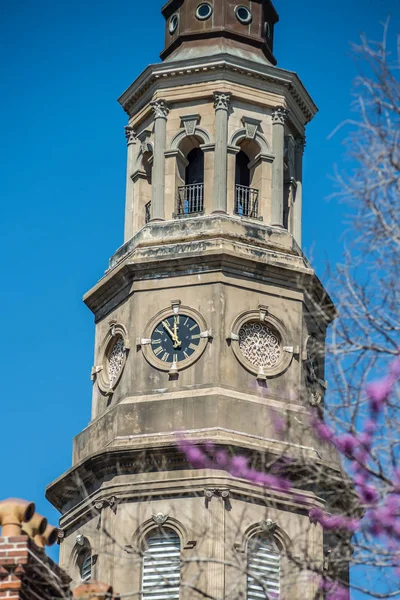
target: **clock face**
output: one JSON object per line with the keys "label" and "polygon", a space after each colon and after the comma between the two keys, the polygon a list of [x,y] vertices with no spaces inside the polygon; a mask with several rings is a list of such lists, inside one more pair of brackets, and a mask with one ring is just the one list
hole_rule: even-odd
{"label": "clock face", "polygon": [[166,363],[182,362],[190,358],[196,351],[200,345],[201,337],[201,332],[199,324],[193,318],[183,314],[168,316],[158,324],[154,330],[151,337],[151,345],[152,351],[157,358]]}

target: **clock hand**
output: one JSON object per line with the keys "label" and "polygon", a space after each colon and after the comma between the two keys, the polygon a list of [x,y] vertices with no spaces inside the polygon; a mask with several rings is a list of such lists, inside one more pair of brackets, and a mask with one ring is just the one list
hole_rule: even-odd
{"label": "clock hand", "polygon": [[170,335],[172,340],[174,343],[174,348],[176,348],[180,346],[182,344],[175,333],[171,330],[167,321],[163,321],[162,324],[164,328],[169,334]]}
{"label": "clock hand", "polygon": [[174,322],[174,332],[175,342],[174,347],[176,348],[182,345],[182,343],[179,339],[178,336],[178,320],[176,316],[175,315]]}

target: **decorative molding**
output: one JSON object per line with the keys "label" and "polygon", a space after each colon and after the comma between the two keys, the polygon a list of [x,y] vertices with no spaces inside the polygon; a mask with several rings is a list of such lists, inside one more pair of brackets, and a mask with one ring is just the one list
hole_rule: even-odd
{"label": "decorative molding", "polygon": [[261,123],[262,121],[260,120],[245,116],[243,117],[242,118],[242,122],[245,128],[246,132],[246,138],[254,140],[260,128]]}
{"label": "decorative molding", "polygon": [[322,379],[322,370],[320,358],[324,352],[319,349],[323,346],[321,344],[314,335],[310,335],[307,339],[306,345],[306,349],[304,353],[304,363],[306,384],[309,394],[309,401],[311,406],[318,406],[323,400],[326,390],[328,386],[327,382]]}
{"label": "decorative molding", "polygon": [[152,132],[149,130],[144,130],[138,134],[137,138],[140,142],[140,151],[143,155],[147,152],[149,152],[153,153],[153,145],[150,141],[151,135],[152,137]]}
{"label": "decorative molding", "polygon": [[181,128],[184,128],[187,136],[191,136],[194,135],[197,127],[200,122],[200,118],[201,118],[199,114],[194,114],[196,115],[188,115],[181,117],[180,116],[181,122]]}
{"label": "decorative molding", "polygon": [[[196,126],[193,135],[200,139],[201,143],[201,148],[204,152],[208,146],[212,144],[212,137],[206,129]],[[188,137],[189,133],[188,135],[186,128],[181,128],[172,139],[170,146],[170,150],[180,150],[180,146],[184,139]]]}
{"label": "decorative molding", "polygon": [[165,524],[156,522],[165,518],[166,518],[166,528],[174,531],[179,535],[181,542],[181,548],[184,550],[192,550],[197,544],[197,542],[189,539],[188,532],[182,523],[176,519],[166,514],[158,513],[146,521],[137,529],[132,538],[132,543],[125,547],[126,551],[132,554],[141,554],[145,545],[147,536],[157,527],[161,527]]}
{"label": "decorative molding", "polygon": [[275,154],[258,153],[260,154],[257,155],[249,162],[248,166],[249,170],[258,165],[259,162],[262,162],[273,163],[275,159]]}
{"label": "decorative molding", "polygon": [[271,66],[258,66],[244,59],[239,59],[227,55],[212,59],[206,58],[198,59],[196,63],[184,64],[178,62],[175,66],[166,63],[149,66],[134,84],[119,98],[119,102],[127,113],[131,116],[137,112],[137,103],[144,98],[146,92],[160,80],[173,79],[184,79],[185,83],[192,78],[197,78],[200,71],[206,76],[210,72],[220,79],[237,80],[254,88],[260,88],[266,83],[276,85],[293,100],[304,118],[305,122],[309,122],[317,112],[317,107],[296,74]]}
{"label": "decorative molding", "polygon": [[246,553],[247,551],[248,545],[251,539],[257,536],[267,536],[274,542],[281,553],[285,553],[291,546],[291,540],[285,531],[280,528],[278,524],[270,519],[265,519],[250,526],[245,532],[241,542],[234,544],[235,550],[240,553]]}
{"label": "decorative molding", "polygon": [[60,529],[58,529],[57,538],[57,543],[60,544],[64,541],[65,537],[65,534],[64,530]]}
{"label": "decorative molding", "polygon": [[126,126],[125,129],[125,134],[128,146],[136,143],[137,139],[138,139],[136,134],[135,129],[129,126]]}
{"label": "decorative molding", "polygon": [[155,119],[161,118],[167,120],[170,111],[165,100],[155,100],[151,102],[150,103],[150,107],[151,106],[153,110],[153,114]]}
{"label": "decorative molding", "polygon": [[289,113],[288,109],[282,106],[278,106],[273,109],[272,114],[272,121],[274,125],[284,125],[288,117]]}
{"label": "decorative molding", "polygon": [[264,135],[257,129],[255,133],[253,138],[248,138],[248,132],[246,128],[241,128],[235,131],[230,140],[228,147],[238,147],[243,140],[247,139],[251,139],[259,146],[260,150],[259,155],[265,156],[270,156],[271,149],[270,145]]}
{"label": "decorative molding", "polygon": [[225,505],[225,508],[229,510],[231,507],[230,500],[231,494],[229,489],[223,488],[225,489],[213,488],[206,488],[204,491],[206,506],[207,507],[213,498],[221,498]]}
{"label": "decorative molding", "polygon": [[171,150],[166,150],[164,154],[166,159],[171,158],[178,160],[181,165],[185,168],[188,166],[189,162],[186,158],[182,151],[179,149],[173,149]]}
{"label": "decorative molding", "polygon": [[307,142],[306,140],[306,136],[298,138],[295,140],[295,144],[296,152],[303,154],[305,150]]}
{"label": "decorative molding", "polygon": [[117,499],[114,495],[109,498],[97,501],[94,504],[95,509],[100,513],[103,509],[108,507],[112,509],[112,508],[116,506],[117,502]]}
{"label": "decorative molding", "polygon": [[204,153],[209,152],[215,152],[215,144],[213,143],[207,143],[209,144],[204,144],[200,145],[200,148]]}
{"label": "decorative molding", "polygon": [[177,315],[179,314],[181,305],[181,300],[172,300],[171,303],[171,307],[173,311],[174,314]]}
{"label": "decorative molding", "polygon": [[278,529],[278,524],[270,519],[265,519],[260,522],[260,526],[263,531],[267,533],[272,534]]}
{"label": "decorative molding", "polygon": [[259,309],[260,321],[263,322],[265,321],[267,316],[269,313],[269,306],[259,304]]}
{"label": "decorative molding", "polygon": [[161,526],[165,524],[168,520],[169,518],[169,514],[165,514],[160,513],[152,515],[152,519],[156,525]]}
{"label": "decorative molding", "polygon": [[214,99],[214,107],[216,111],[221,110],[229,111],[231,106],[231,104],[232,94],[228,92],[229,93],[223,92],[218,92],[218,91],[213,93]]}

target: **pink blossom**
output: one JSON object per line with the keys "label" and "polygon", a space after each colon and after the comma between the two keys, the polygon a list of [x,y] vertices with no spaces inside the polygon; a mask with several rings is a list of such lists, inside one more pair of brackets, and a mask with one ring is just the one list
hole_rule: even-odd
{"label": "pink blossom", "polygon": [[231,462],[231,466],[230,470],[233,475],[239,477],[245,477],[248,473],[248,460],[246,457],[240,456],[236,456],[232,458]]}
{"label": "pink blossom", "polygon": [[227,466],[229,462],[229,458],[228,453],[224,450],[219,450],[215,455],[215,461],[218,466],[225,467]]}
{"label": "pink blossom", "polygon": [[378,498],[378,494],[375,488],[371,486],[366,485],[362,486],[361,485],[359,492],[362,500],[367,504],[373,504],[376,502]]}
{"label": "pink blossom", "polygon": [[390,366],[390,373],[392,377],[396,379],[400,378],[400,356],[394,360]]}
{"label": "pink blossom", "polygon": [[207,461],[206,457],[201,451],[200,449],[194,446],[186,447],[185,453],[188,460],[192,465],[198,468],[204,468]]}
{"label": "pink blossom", "polygon": [[393,380],[391,377],[387,377],[372,383],[368,384],[366,390],[367,394],[370,399],[370,403],[372,411],[376,413],[381,411],[385,402],[387,401],[392,391],[393,385]]}
{"label": "pink blossom", "polygon": [[336,447],[344,454],[349,457],[353,456],[355,450],[359,444],[359,442],[355,436],[350,434],[346,434],[335,439],[335,443]]}
{"label": "pink blossom", "polygon": [[318,418],[313,419],[313,426],[314,430],[321,440],[327,441],[331,442],[333,439],[333,433],[329,427],[328,425],[327,425]]}

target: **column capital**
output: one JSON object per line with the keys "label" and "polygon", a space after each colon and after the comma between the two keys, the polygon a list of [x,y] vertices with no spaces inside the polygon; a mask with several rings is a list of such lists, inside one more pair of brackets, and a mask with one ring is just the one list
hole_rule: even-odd
{"label": "column capital", "polygon": [[136,143],[137,137],[134,128],[130,127],[131,126],[126,126],[125,129],[125,134],[128,146],[132,144]]}
{"label": "column capital", "polygon": [[218,91],[213,93],[214,99],[214,107],[216,111],[221,110],[229,111],[231,104],[232,93],[218,92]]}
{"label": "column capital", "polygon": [[151,102],[150,105],[151,106],[153,110],[154,118],[157,119],[161,118],[167,120],[169,112],[169,109],[166,102],[164,100],[160,99],[161,100],[156,100]]}
{"label": "column capital", "polygon": [[274,125],[278,124],[280,125],[284,125],[288,117],[289,113],[287,109],[282,106],[278,106],[273,109],[272,114],[272,120]]}
{"label": "column capital", "polygon": [[296,152],[303,154],[306,146],[306,137],[304,136],[305,137],[300,137],[295,140],[295,144]]}

